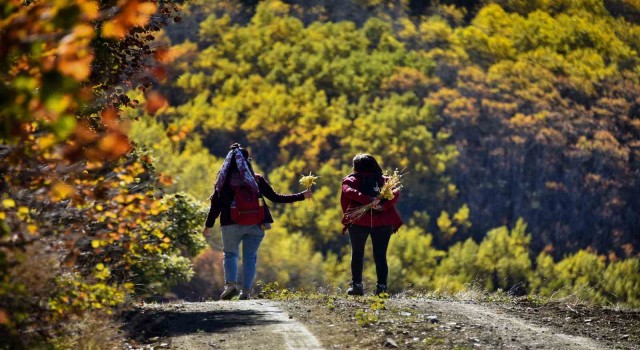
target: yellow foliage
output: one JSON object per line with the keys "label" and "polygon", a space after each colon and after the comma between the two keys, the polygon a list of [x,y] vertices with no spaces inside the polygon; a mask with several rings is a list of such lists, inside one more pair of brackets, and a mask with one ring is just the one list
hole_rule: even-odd
{"label": "yellow foliage", "polygon": [[121,10],[119,14],[114,17],[103,24],[102,31],[103,37],[123,38],[128,32],[131,27],[142,26],[147,24],[151,15],[154,14],[157,8],[156,4],[151,2],[144,2],[137,0],[120,0],[118,4]]}
{"label": "yellow foliage", "polygon": [[[57,49],[58,58],[57,67],[59,71],[66,75],[70,76],[79,81],[82,81],[88,78],[91,72],[91,63],[93,59],[93,55],[89,47],[90,42],[94,35],[93,27],[87,24],[82,23],[75,26],[71,33],[62,38]],[[65,110],[64,106],[59,106],[59,113]]]}
{"label": "yellow foliage", "polygon": [[438,227],[442,233],[446,236],[451,237],[457,232],[457,229],[453,224],[448,213],[446,211],[442,211],[440,216],[438,217],[437,222]]}
{"label": "yellow foliage", "polygon": [[75,194],[75,188],[72,186],[63,182],[57,182],[52,186],[51,191],[51,197],[53,201],[59,201],[70,197]]}

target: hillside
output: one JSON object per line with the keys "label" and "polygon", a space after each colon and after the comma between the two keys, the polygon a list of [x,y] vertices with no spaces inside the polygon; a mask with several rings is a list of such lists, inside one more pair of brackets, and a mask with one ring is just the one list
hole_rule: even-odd
{"label": "hillside", "polygon": [[[149,148],[159,170],[177,178],[169,191],[184,191],[201,200],[211,192],[211,182],[230,143],[239,141],[251,151],[256,165],[280,193],[300,192],[299,175],[311,172],[320,175],[313,202],[289,206],[272,205],[277,220],[262,249],[258,278],[293,288],[327,284],[339,286],[348,282],[348,240],[341,234],[339,195],[340,179],[351,172],[351,158],[361,151],[377,156],[385,170],[406,169],[401,197],[397,207],[406,224],[389,245],[391,288],[398,292],[407,284],[454,293],[471,285],[518,294],[535,293],[546,295],[580,293],[593,301],[637,304],[639,287],[638,230],[640,206],[638,189],[640,70],[637,55],[640,30],[629,2],[530,2],[526,5],[509,1],[441,3],[351,1],[307,3],[275,1],[223,3],[193,1],[185,10],[190,19],[170,27],[156,40],[174,55],[161,89],[172,105],[158,112],[158,119],[150,120],[139,110],[127,114],[143,121],[132,125],[131,138]],[[210,279],[213,261],[220,256],[220,240],[214,237],[211,250],[198,259],[195,282],[178,289],[179,297],[213,297],[223,281]],[[372,281],[374,273],[369,267],[365,275]],[[283,266],[277,273],[269,266]]]}
{"label": "hillside", "polygon": [[[328,173],[319,188],[335,188],[335,178],[348,173],[349,162],[355,153],[366,151],[380,157],[386,169],[407,168],[406,193],[399,205],[404,217],[434,236],[434,243],[439,249],[470,237],[479,242],[493,227],[512,226],[522,217],[532,232],[531,250],[534,256],[545,250],[558,259],[582,249],[624,257],[637,255],[639,202],[637,176],[639,149],[638,59],[640,27],[635,21],[633,4],[625,1],[529,2],[527,6],[511,1],[463,2],[465,7],[425,2],[359,1],[306,3],[272,1],[257,4],[239,1],[234,5],[197,1],[186,8],[189,20],[168,27],[156,45],[167,45],[177,58],[168,68],[166,85],[162,88],[172,107],[160,113],[161,126],[149,121],[133,129],[132,136],[144,145],[182,130],[177,149],[160,148],[166,162],[188,149],[195,164],[216,163],[234,140],[256,150],[255,160],[266,174],[283,183],[285,189],[295,190],[295,174],[312,171]],[[188,189],[178,183],[175,189],[188,191],[198,198],[205,197],[210,181],[206,173],[169,165],[166,170],[199,185]],[[307,225],[316,249],[335,251],[335,240],[325,234],[336,225]],[[325,208],[335,206],[334,195],[319,199]],[[205,149],[215,157],[194,156],[195,149]],[[300,231],[294,224],[284,224],[288,232]]]}

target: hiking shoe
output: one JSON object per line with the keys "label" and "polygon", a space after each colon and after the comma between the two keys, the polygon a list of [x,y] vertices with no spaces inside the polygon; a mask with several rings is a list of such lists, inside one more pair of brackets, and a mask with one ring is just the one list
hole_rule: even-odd
{"label": "hiking shoe", "polygon": [[236,296],[239,292],[237,287],[235,283],[234,282],[230,282],[230,283],[225,284],[225,288],[220,297],[221,300],[229,300]]}
{"label": "hiking shoe", "polygon": [[384,284],[377,284],[376,287],[375,295],[378,296],[379,296],[384,293],[388,295],[387,290],[387,286]]}
{"label": "hiking shoe", "polygon": [[351,285],[347,291],[347,294],[350,295],[356,295],[363,296],[364,294],[363,284],[361,283],[351,283]]}
{"label": "hiking shoe", "polygon": [[247,300],[251,298],[251,290],[249,289],[242,289],[242,290],[239,295],[239,300]]}

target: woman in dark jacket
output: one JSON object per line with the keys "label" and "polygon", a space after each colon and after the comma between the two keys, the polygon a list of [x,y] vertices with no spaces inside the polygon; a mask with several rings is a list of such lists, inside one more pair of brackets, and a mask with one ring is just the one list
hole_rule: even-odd
{"label": "woman in dark jacket", "polygon": [[[364,295],[362,276],[364,260],[364,250],[368,236],[371,235],[377,278],[376,295],[386,292],[388,270],[386,254],[391,235],[401,226],[402,222],[394,206],[399,197],[399,191],[394,191],[394,198],[390,200],[379,200],[378,195],[387,178],[383,176],[381,168],[374,157],[368,154],[357,154],[353,160],[353,173],[344,178],[342,184],[341,205],[343,212],[343,232],[348,230],[352,249],[351,260],[352,283],[346,294],[353,295]],[[351,210],[372,203],[373,209],[354,221],[348,214]]]}
{"label": "woman in dark jacket", "polygon": [[[210,199],[211,205],[203,233],[206,237],[211,235],[210,230],[214,225],[216,218],[220,217],[224,257],[223,262],[225,277],[225,288],[220,298],[226,300],[231,299],[240,292],[240,299],[249,299],[256,272],[257,256],[258,249],[265,234],[264,230],[268,228],[273,221],[269,209],[264,203],[262,196],[274,202],[281,203],[290,203],[304,200],[311,197],[312,193],[308,190],[297,194],[287,195],[276,193],[266,180],[260,174],[255,174],[250,164],[249,152],[238,144],[233,144],[218,175],[214,192]],[[236,223],[233,218],[232,207],[240,187],[257,197],[260,210],[264,210],[260,217],[261,222],[256,224]],[[242,243],[243,263],[243,281],[241,292],[236,284],[240,243]]]}

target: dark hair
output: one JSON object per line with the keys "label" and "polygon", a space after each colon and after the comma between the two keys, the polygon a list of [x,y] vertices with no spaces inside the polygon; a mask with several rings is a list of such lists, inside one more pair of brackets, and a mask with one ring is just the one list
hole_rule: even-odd
{"label": "dark hair", "polygon": [[374,173],[382,175],[382,170],[375,158],[369,154],[357,154],[353,159],[353,168],[354,172],[360,173],[367,172]]}

